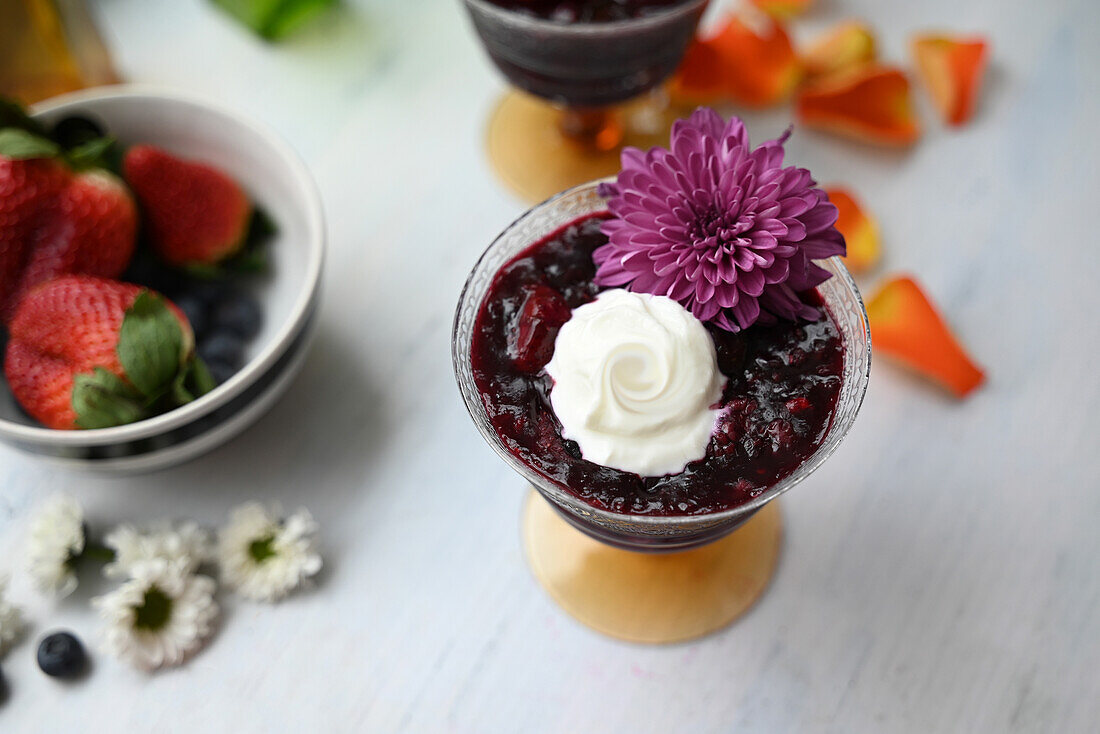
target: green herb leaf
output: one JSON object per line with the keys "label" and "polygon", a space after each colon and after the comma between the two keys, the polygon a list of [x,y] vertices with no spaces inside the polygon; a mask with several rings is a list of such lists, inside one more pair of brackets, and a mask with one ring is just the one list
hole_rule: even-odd
{"label": "green herb leaf", "polygon": [[98,367],[90,374],[78,374],[74,379],[72,398],[72,405],[77,415],[76,425],[85,429],[104,428],[127,424],[143,419],[147,414],[145,403],[140,393],[119,377],[103,368]]}
{"label": "green herb leaf", "polygon": [[143,291],[127,311],[120,329],[117,351],[122,366],[129,381],[147,398],[157,398],[171,387],[186,359],[183,330],[175,314],[170,310],[162,297],[149,291]]}
{"label": "green herb leaf", "polygon": [[0,130],[0,155],[16,160],[54,157],[58,155],[60,151],[59,146],[49,139],[16,127],[7,127]]}

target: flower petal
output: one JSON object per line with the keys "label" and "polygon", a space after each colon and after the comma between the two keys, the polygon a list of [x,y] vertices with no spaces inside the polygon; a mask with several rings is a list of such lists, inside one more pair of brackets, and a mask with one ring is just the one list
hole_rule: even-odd
{"label": "flower petal", "polygon": [[839,215],[835,226],[844,237],[847,248],[845,263],[850,270],[857,273],[866,272],[878,262],[881,252],[880,236],[877,223],[863,208],[848,189],[837,187],[826,188],[829,199],[837,208]]}
{"label": "flower petal", "polygon": [[939,35],[918,35],[911,44],[921,78],[947,123],[958,126],[968,121],[972,115],[986,65],[988,53],[988,44],[982,37],[964,38]]}
{"label": "flower petal", "polygon": [[907,276],[899,276],[885,283],[867,303],[867,309],[875,351],[890,355],[923,375],[936,381],[961,398],[966,396],[984,382],[984,373],[970,358],[954,337],[930,301],[915,281]]}
{"label": "flower petal", "polygon": [[762,11],[775,18],[785,20],[792,18],[805,12],[811,5],[814,0],[751,0],[752,4]]}
{"label": "flower petal", "polygon": [[918,139],[920,131],[909,93],[909,81],[902,71],[888,67],[868,67],[814,85],[802,91],[798,97],[796,114],[801,121],[808,126],[830,131],[859,140],[891,145],[910,145]]}
{"label": "flower petal", "polygon": [[834,27],[817,38],[802,54],[802,63],[807,76],[814,80],[851,71],[875,61],[877,54],[876,43],[872,30],[860,21],[848,21]]}
{"label": "flower petal", "polygon": [[736,16],[731,16],[714,36],[697,41],[689,49],[681,66],[673,80],[672,93],[677,100],[693,103],[702,103],[723,99],[750,106],[763,107],[781,102],[791,94],[801,77],[801,67],[789,37],[781,24],[766,19],[759,31]]}

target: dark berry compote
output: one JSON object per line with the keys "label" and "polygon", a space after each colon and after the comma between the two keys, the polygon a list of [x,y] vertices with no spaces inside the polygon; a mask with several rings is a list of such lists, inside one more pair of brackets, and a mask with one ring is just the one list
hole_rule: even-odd
{"label": "dark berry compote", "polygon": [[703,458],[688,465],[682,473],[660,477],[643,477],[585,461],[576,442],[564,439],[548,398],[553,384],[543,368],[551,359],[558,330],[571,317],[571,310],[594,299],[601,289],[592,283],[596,270],[591,253],[608,240],[599,230],[606,213],[576,220],[522,252],[497,272],[477,315],[471,350],[473,374],[489,419],[504,445],[520,460],[594,507],[621,513],[644,515],[698,515],[731,509],[757,496],[791,473],[817,450],[829,428],[841,388],[844,348],[838,328],[814,291],[802,295],[810,303],[821,306],[822,317],[814,323],[758,324],[736,334],[709,327],[716,348],[719,368],[728,379],[722,398],[723,412]]}
{"label": "dark berry compote", "polygon": [[662,12],[672,6],[683,4],[687,0],[488,0],[494,5],[523,14],[559,22],[609,22],[649,16]]}

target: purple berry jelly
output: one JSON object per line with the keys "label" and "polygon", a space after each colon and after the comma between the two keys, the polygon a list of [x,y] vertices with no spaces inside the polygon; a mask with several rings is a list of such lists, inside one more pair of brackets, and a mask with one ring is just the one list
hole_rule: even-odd
{"label": "purple berry jelly", "polygon": [[698,515],[728,510],[749,501],[793,472],[819,448],[830,426],[842,383],[844,347],[838,328],[815,290],[801,295],[807,302],[821,307],[821,319],[811,323],[756,324],[736,334],[708,326],[716,348],[719,369],[728,378],[721,400],[723,412],[704,456],[673,476],[643,477],[585,461],[577,443],[563,438],[549,399],[552,383],[543,366],[552,358],[555,336],[571,310],[594,299],[601,289],[594,284],[593,251],[608,240],[599,230],[606,213],[578,219],[531,246],[499,269],[477,315],[471,350],[473,374],[489,419],[504,445],[520,460],[595,508],[635,515]]}

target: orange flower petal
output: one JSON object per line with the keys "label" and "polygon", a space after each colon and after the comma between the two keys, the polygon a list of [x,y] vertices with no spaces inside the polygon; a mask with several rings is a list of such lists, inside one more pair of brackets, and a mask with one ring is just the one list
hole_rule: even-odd
{"label": "orange flower petal", "polygon": [[804,12],[812,5],[813,0],[751,0],[752,4],[762,11],[776,19],[787,20]]}
{"label": "orange flower petal", "polygon": [[723,97],[725,88],[722,62],[714,45],[705,41],[696,40],[688,47],[683,60],[672,81],[670,92],[675,101],[688,104],[707,104]]}
{"label": "orange flower petal", "polygon": [[848,190],[840,187],[825,188],[828,199],[838,208],[839,216],[835,226],[845,238],[847,246],[847,253],[844,259],[846,266],[855,273],[864,272],[876,264],[880,256],[880,237],[877,222],[867,214]]}
{"label": "orange flower petal", "polygon": [[803,90],[797,101],[797,114],[800,120],[808,126],[827,130],[860,140],[892,145],[907,145],[916,141],[920,133],[909,92],[909,82],[904,73],[893,67],[869,66],[839,76],[830,78]]}
{"label": "orange flower petal", "polygon": [[984,382],[984,373],[972,361],[956,340],[934,307],[914,280],[907,276],[900,276],[885,283],[866,305],[871,329],[873,349],[877,352],[890,355],[924,375],[940,383],[959,397],[964,397]]}
{"label": "orange flower petal", "polygon": [[915,38],[912,45],[920,75],[947,123],[958,126],[970,120],[986,65],[989,45],[982,38],[959,38],[931,35],[923,35]]}
{"label": "orange flower petal", "polygon": [[750,25],[738,17],[731,17],[716,35],[696,42],[689,50],[673,82],[673,96],[680,101],[702,102],[724,97],[734,102],[751,106],[766,106],[780,102],[791,94],[801,77],[801,67],[789,37],[781,25],[767,18]]}
{"label": "orange flower petal", "polygon": [[805,51],[802,57],[803,67],[809,77],[823,77],[849,71],[874,62],[877,56],[877,47],[875,38],[870,28],[861,21],[849,21],[836,26],[815,40]]}

